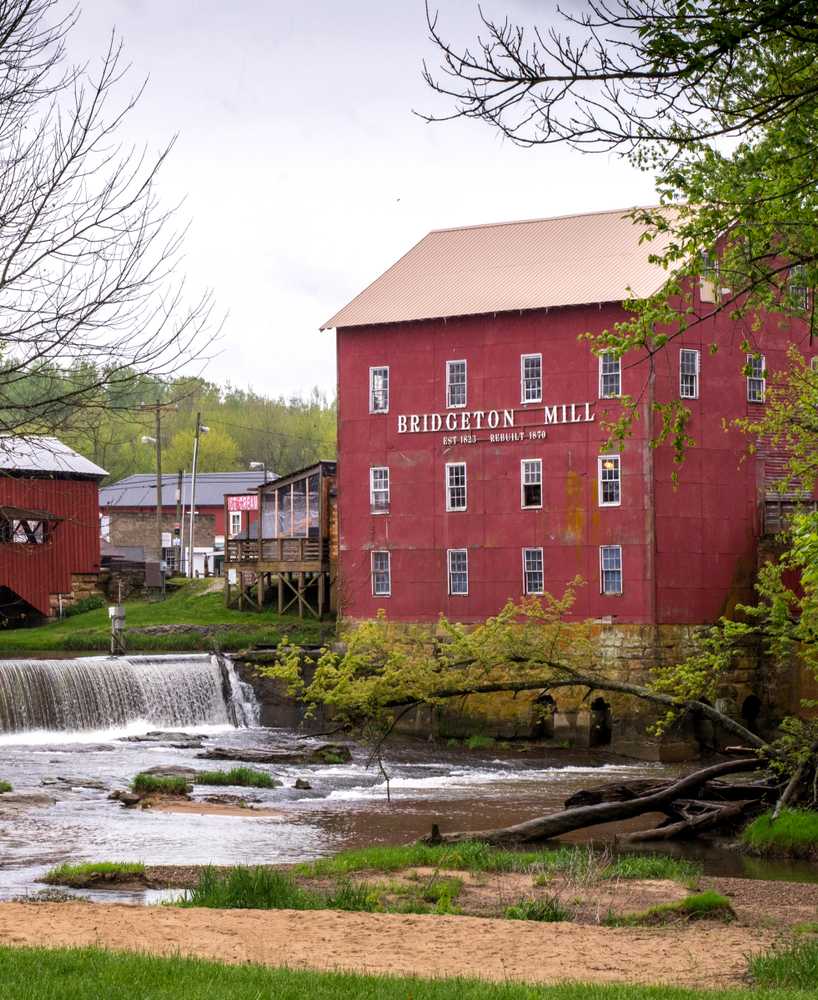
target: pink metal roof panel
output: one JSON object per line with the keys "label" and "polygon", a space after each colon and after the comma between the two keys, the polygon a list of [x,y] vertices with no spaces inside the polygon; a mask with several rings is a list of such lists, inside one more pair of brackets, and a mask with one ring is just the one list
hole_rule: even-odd
{"label": "pink metal roof panel", "polygon": [[642,298],[659,290],[667,276],[664,269],[648,262],[648,255],[665,249],[661,240],[638,244],[643,229],[620,211],[432,231],[393,266],[323,325],[321,329],[604,302],[621,302],[631,293]]}

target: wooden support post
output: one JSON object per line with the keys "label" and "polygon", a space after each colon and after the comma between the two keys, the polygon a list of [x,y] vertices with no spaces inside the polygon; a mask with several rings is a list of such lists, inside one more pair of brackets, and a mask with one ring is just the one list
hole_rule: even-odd
{"label": "wooden support post", "polygon": [[224,584],[225,588],[225,607],[228,608],[230,607],[230,589],[229,576],[225,576]]}
{"label": "wooden support post", "polygon": [[258,575],[258,585],[257,594],[259,611],[263,610],[264,600],[264,574],[263,572]]}
{"label": "wooden support post", "polygon": [[279,569],[278,578],[278,610],[279,614],[283,614],[284,592],[284,584],[282,572]]}
{"label": "wooden support post", "polygon": [[305,600],[304,598],[305,582],[305,574],[299,571],[298,578],[299,613],[299,618],[303,618],[303,612]]}
{"label": "wooden support post", "polygon": [[318,614],[319,620],[323,619],[325,596],[325,575],[323,572],[319,572],[318,577]]}

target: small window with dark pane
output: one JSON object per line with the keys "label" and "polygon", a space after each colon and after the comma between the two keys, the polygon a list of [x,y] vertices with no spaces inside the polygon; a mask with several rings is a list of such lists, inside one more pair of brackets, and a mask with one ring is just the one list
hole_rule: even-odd
{"label": "small window with dark pane", "polygon": [[522,508],[538,508],[542,506],[542,460],[522,460],[521,467]]}

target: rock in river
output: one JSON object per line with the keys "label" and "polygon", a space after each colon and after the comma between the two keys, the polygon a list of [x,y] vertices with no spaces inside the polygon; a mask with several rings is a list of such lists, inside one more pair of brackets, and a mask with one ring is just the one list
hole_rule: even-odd
{"label": "rock in river", "polygon": [[217,747],[198,754],[197,758],[220,760],[233,760],[249,763],[282,764],[323,764],[348,763],[352,761],[352,756],[348,748],[342,744],[333,743],[311,748],[286,749],[273,747],[256,749],[240,749]]}

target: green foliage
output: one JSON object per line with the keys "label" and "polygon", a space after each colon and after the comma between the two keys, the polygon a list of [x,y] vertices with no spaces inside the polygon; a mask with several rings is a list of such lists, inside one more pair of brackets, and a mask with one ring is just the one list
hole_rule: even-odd
{"label": "green foliage", "polygon": [[471,749],[478,749],[492,747],[496,742],[494,738],[483,734],[479,734],[475,733],[466,740],[466,745]]}
{"label": "green foliage", "polygon": [[0,780],[0,794],[13,791],[13,786],[8,781],[4,780]]}
{"label": "green foliage", "polygon": [[131,790],[138,793],[152,794],[150,793],[178,796],[185,795],[191,789],[185,777],[163,777],[141,773],[136,775],[131,785]]}
{"label": "green foliage", "polygon": [[639,913],[623,917],[609,912],[604,922],[605,926],[651,926],[690,920],[713,919],[728,921],[735,918],[729,899],[711,891],[688,897],[677,903],[660,905]]}
{"label": "green foliage", "polygon": [[64,607],[64,617],[69,617],[102,608],[107,607],[107,602],[105,597],[100,594],[93,594],[86,598]]}
{"label": "green foliage", "polygon": [[562,906],[557,896],[537,900],[521,898],[520,902],[515,906],[507,908],[505,912],[505,919],[538,921],[543,922],[561,922],[571,920],[571,913]]}
{"label": "green foliage", "polygon": [[227,771],[220,770],[214,771],[203,771],[195,772],[194,782],[198,784],[216,786],[235,786],[272,788],[279,784],[272,776],[267,773],[241,764]]}
{"label": "green foliage", "polygon": [[85,886],[96,881],[113,881],[131,878],[140,878],[145,876],[145,865],[141,862],[115,862],[103,861],[72,864],[68,862],[64,862],[58,866],[53,867],[43,876],[42,881],[54,885],[65,885],[79,887]]}
{"label": "green foliage", "polygon": [[772,811],[767,811],[746,828],[742,837],[742,842],[746,849],[753,854],[791,857],[818,857],[818,813],[795,809],[791,810],[783,808],[773,824],[771,823]]}

